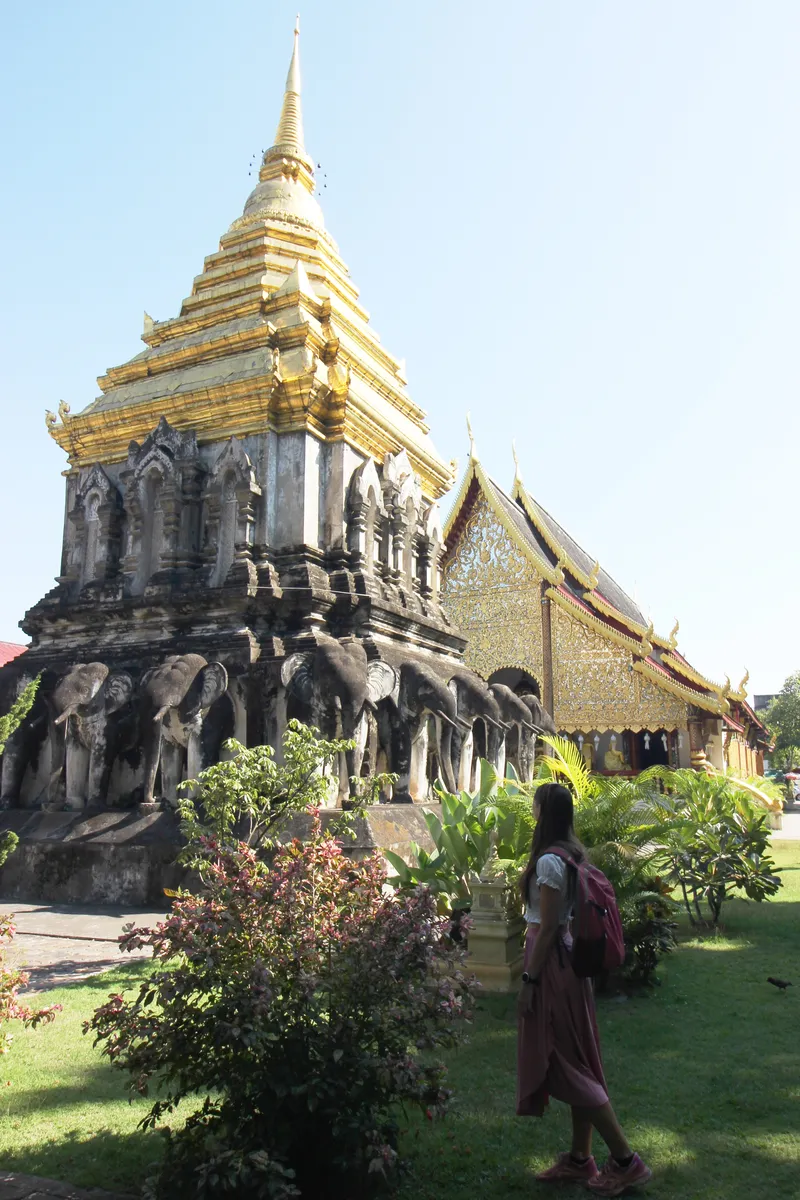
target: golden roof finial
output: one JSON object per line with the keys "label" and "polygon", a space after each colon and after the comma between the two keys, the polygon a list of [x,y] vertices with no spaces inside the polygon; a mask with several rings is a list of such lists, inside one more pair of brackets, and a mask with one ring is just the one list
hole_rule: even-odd
{"label": "golden roof finial", "polygon": [[471,424],[470,412],[467,412],[466,417],[467,430],[470,444],[470,462],[474,462],[477,461],[477,455],[474,435]]}
{"label": "golden roof finial", "polygon": [[743,677],[734,695],[741,702],[745,702],[747,697],[747,687],[750,677],[749,669],[746,669]]}
{"label": "golden roof finial", "polygon": [[280,148],[284,154],[291,154],[292,150],[299,151],[301,157],[306,158],[303,132],[301,102],[301,82],[299,58],[299,13],[294,30],[293,51],[287,76],[281,114],[275,136],[275,145],[270,149],[275,150]]}
{"label": "golden roof finial", "polygon": [[516,449],[516,445],[514,440],[512,440],[512,455],[515,468],[514,483],[522,482],[521,475],[520,465]]}
{"label": "golden roof finial", "polygon": [[588,582],[588,588],[592,591],[597,588],[599,580],[600,564],[599,560],[595,560]]}
{"label": "golden roof finial", "polygon": [[652,638],[654,634],[654,625],[651,620],[647,629],[642,638],[640,654],[645,658],[649,657],[653,652]]}
{"label": "golden roof finial", "polygon": [[672,651],[677,647],[677,637],[680,627],[678,618],[677,620],[676,618],[674,626],[669,635],[668,641],[669,647]]}

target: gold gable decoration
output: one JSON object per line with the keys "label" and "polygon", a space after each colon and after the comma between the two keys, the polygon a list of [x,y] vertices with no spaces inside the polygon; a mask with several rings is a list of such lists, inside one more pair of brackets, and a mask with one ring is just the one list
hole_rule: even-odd
{"label": "gold gable decoration", "polygon": [[485,678],[503,667],[514,666],[526,671],[541,682],[543,672],[542,629],[540,590],[542,578],[527,556],[520,551],[490,507],[483,494],[476,501],[454,553],[446,562],[443,573],[443,599],[451,620],[469,638],[465,664]]}
{"label": "gold gable decoration", "polygon": [[554,719],[558,728],[568,733],[610,729],[632,731],[685,728],[687,723],[687,705],[666,694],[634,672],[631,654],[558,606],[552,606],[552,619],[554,671]]}

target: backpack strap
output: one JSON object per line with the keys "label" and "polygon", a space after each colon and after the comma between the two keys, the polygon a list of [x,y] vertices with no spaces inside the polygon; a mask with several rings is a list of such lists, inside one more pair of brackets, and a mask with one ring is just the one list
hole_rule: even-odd
{"label": "backpack strap", "polygon": [[553,846],[542,852],[541,858],[545,854],[552,854],[559,858],[569,866],[573,868],[577,871],[580,866],[577,862],[563,847]]}

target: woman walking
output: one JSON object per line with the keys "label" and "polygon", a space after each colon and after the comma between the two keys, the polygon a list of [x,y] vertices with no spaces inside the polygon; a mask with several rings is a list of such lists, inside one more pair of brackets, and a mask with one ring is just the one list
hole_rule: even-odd
{"label": "woman walking", "polygon": [[[613,1197],[652,1178],[652,1172],[631,1148],[611,1106],[603,1070],[591,982],[575,975],[567,952],[572,944],[568,926],[573,903],[572,868],[550,849],[561,849],[578,863],[586,856],[574,832],[572,795],[567,788],[554,782],[539,786],[534,803],[536,822],[530,858],[521,880],[527,928],[523,982],[519,1004],[517,1115],[542,1116],[550,1095],[572,1106],[572,1142],[570,1151],[560,1154],[555,1164],[537,1176],[538,1181],[583,1181],[595,1195]],[[599,1172],[592,1151],[592,1138],[595,1128],[610,1151],[607,1162]]]}

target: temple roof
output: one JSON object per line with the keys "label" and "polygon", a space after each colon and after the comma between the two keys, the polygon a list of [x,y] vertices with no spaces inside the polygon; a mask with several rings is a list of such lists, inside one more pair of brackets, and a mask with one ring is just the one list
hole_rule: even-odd
{"label": "temple roof", "polygon": [[97,379],[103,394],[78,414],[65,405],[47,416],[48,431],[68,453],[73,467],[124,460],[130,440],[142,440],[164,415],[175,429],[195,429],[199,443],[256,432],[304,429],[325,441],[345,440],[360,452],[382,462],[386,453],[405,449],[428,499],[443,495],[453,483],[452,468],[438,454],[430,438],[424,412],[409,396],[402,363],[383,348],[333,239],[325,230],[322,212],[314,194],[313,163],[304,145],[298,35],[297,26],[274,144],[264,153],[257,183],[239,216],[221,238],[218,251],[208,256],[177,316],[158,321],[145,314],[142,337],[146,350]]}
{"label": "temple roof", "polygon": [[5,665],[25,652],[28,647],[24,645],[0,641],[0,667]]}
{"label": "temple roof", "polygon": [[744,703],[747,675],[736,692],[728,680],[721,686],[700,675],[676,648],[677,623],[668,637],[657,635],[637,604],[525,489],[518,468],[510,496],[487,475],[476,456],[473,440],[469,465],[444,528],[445,554],[453,550],[478,498],[481,494],[518,549],[529,559],[549,585],[547,594],[550,600],[595,631],[632,652],[634,669],[663,690],[705,710],[720,715],[730,712],[731,702]]}

